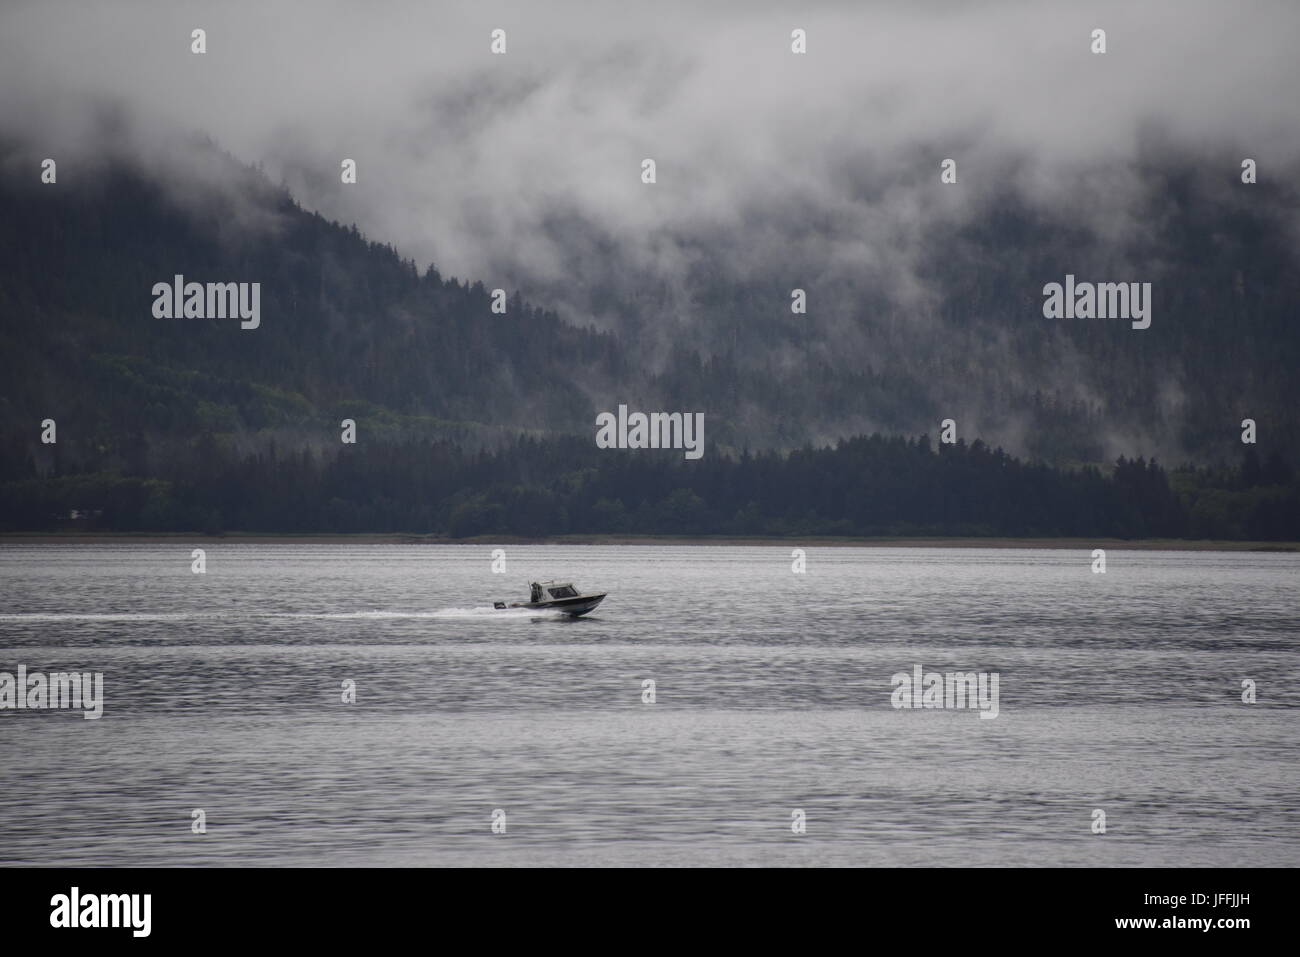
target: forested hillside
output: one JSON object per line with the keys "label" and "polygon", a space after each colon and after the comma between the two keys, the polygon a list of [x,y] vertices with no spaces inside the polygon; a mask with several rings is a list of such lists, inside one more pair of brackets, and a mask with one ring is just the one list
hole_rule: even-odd
{"label": "forested hillside", "polygon": [[[1284,215],[1294,199],[1274,187],[1268,203],[1248,203],[1192,172],[1165,176],[1146,193],[1151,226],[1130,270],[1115,273],[1123,253],[1039,217],[1010,198],[978,226],[935,236],[931,282],[945,292],[922,321],[868,295],[833,316],[790,316],[788,282],[764,276],[743,287],[708,278],[712,251],[702,248],[696,276],[713,323],[675,330],[649,290],[639,312],[613,296],[605,332],[577,326],[511,292],[506,315],[493,315],[483,283],[456,280],[305,210],[256,171],[206,146],[218,174],[180,186],[107,161],[43,186],[31,174],[0,178],[0,512],[6,529],[58,527],[74,509],[113,529],[384,530],[540,534],[577,531],[875,534],[1082,534],[1295,537],[1294,460],[1300,335],[1292,318],[1300,293]],[[639,408],[705,412],[709,446],[702,462],[598,451],[592,442],[594,415],[621,402]],[[1041,282],[1092,267],[1091,278],[1155,278],[1159,292],[1152,329],[1136,333],[1124,322],[1043,320]],[[261,327],[244,331],[235,320],[155,319],[150,288],[180,272],[193,281],[261,282]],[[959,448],[862,436],[869,431],[936,435],[944,417],[958,421]],[[1169,446],[1187,451],[1165,464],[1197,466],[1171,474],[1144,463]],[[1257,419],[1259,442],[1242,465],[1241,418]],[[846,303],[851,289],[813,290],[810,299]],[[341,419],[357,421],[358,444],[340,446]],[[40,442],[44,419],[57,421],[57,444]],[[31,160],[9,150],[2,168]],[[1116,472],[1116,442],[1130,452]]]}
{"label": "forested hillside", "polygon": [[[62,464],[145,470],[204,433],[240,436],[252,442],[259,433],[275,432],[305,442],[345,416],[362,419],[371,440],[390,434],[445,434],[491,443],[502,426],[564,431],[590,419],[589,401],[567,372],[574,364],[620,375],[619,354],[612,338],[573,328],[515,298],[507,316],[491,316],[487,290],[426,271],[349,230],[305,212],[257,175],[228,161],[239,181],[177,200],[162,188],[120,168],[102,168],[75,187],[7,188],[0,197],[0,314],[4,326],[0,356],[0,432],[9,468],[25,454],[57,453]],[[242,330],[235,321],[153,318],[151,287],[179,273],[198,281],[261,282],[263,323],[257,330]],[[61,425],[57,450],[34,444],[32,426],[49,417]]]}
{"label": "forested hillside", "polygon": [[833,448],[712,456],[690,463],[678,451],[601,451],[585,438],[520,439],[494,452],[473,453],[446,442],[348,446],[319,456],[309,450],[277,450],[241,456],[227,443],[205,435],[186,457],[168,462],[151,475],[73,473],[13,479],[0,485],[0,530],[64,530],[313,533],[406,532],[464,537],[487,535],[545,536],[578,533],[700,535],[1174,537],[1300,541],[1300,482],[1280,455],[1261,463],[1253,448],[1245,453],[1240,468],[1184,469],[1169,473],[1153,462],[1120,460],[1113,470],[1065,470],[1027,464],[981,443],[931,446],[930,441],[876,436],[841,441]]}

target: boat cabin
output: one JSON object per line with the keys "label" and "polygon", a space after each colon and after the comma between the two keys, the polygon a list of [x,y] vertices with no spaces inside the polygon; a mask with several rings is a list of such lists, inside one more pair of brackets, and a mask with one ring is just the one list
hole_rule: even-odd
{"label": "boat cabin", "polygon": [[544,582],[530,582],[529,602],[516,602],[494,601],[494,609],[523,608],[550,611],[557,611],[575,618],[586,614],[598,606],[606,598],[606,593],[583,593],[576,589],[572,582],[564,581],[548,581]]}
{"label": "boat cabin", "polygon": [[563,582],[550,581],[541,583],[533,582],[530,586],[530,601],[534,603],[544,601],[575,597],[579,594],[571,582]]}

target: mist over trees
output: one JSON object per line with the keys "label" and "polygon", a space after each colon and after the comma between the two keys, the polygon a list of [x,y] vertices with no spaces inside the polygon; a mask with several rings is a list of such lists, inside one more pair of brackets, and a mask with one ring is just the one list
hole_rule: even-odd
{"label": "mist over trees", "polygon": [[[1268,203],[1249,206],[1189,167],[1152,181],[1146,250],[1106,250],[1008,197],[981,225],[935,236],[930,280],[942,294],[922,321],[881,296],[810,284],[810,315],[789,314],[791,280],[764,276],[742,285],[712,271],[704,248],[692,277],[711,322],[674,328],[656,310],[654,289],[636,306],[608,290],[615,332],[577,327],[510,290],[506,315],[492,314],[486,284],[456,280],[299,207],[284,190],[205,144],[218,175],[181,193],[122,164],[103,163],[52,189],[25,175],[0,178],[0,526],[44,530],[77,521],[117,530],[422,531],[454,535],[606,533],[1089,535],[1300,539],[1290,449],[1295,447],[1300,335],[1291,319],[1300,289],[1284,220],[1300,203],[1276,186]],[[1154,325],[1137,333],[1124,322],[1043,320],[1038,292],[1044,280],[1145,278],[1140,269],[1114,272],[1127,251],[1158,274]],[[599,452],[592,444],[594,416],[618,405],[706,413],[708,446],[702,462],[681,464],[669,454]],[[149,289],[177,273],[199,281],[261,282],[263,324],[253,332],[225,320],[154,319]],[[933,433],[945,416],[958,420],[959,445],[873,435]],[[1148,458],[1167,444],[1186,450],[1187,467],[1168,472]],[[1121,457],[1111,455],[1119,432],[1162,437]],[[1261,444],[1241,458],[1240,419],[1257,419]],[[339,421],[358,422],[358,445],[339,447]],[[14,148],[0,151],[2,168],[33,161]],[[58,421],[58,443],[40,443],[40,422]],[[1008,434],[1015,457],[994,447]]]}

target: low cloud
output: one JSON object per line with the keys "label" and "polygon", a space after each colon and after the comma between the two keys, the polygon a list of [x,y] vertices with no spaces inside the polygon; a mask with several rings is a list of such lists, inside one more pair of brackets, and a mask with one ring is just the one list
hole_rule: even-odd
{"label": "low cloud", "polygon": [[[967,225],[1009,190],[1030,206],[1115,248],[1143,241],[1138,162],[1155,129],[1164,149],[1222,158],[1227,182],[1244,155],[1273,171],[1298,168],[1300,133],[1294,121],[1300,5],[1286,2],[1002,3],[696,3],[680,0],[654,4],[350,2],[53,2],[8,3],[0,14],[0,132],[55,156],[123,151],[184,190],[195,171],[176,145],[196,131],[288,187],[299,201],[448,274],[520,290],[575,322],[617,327],[630,309],[663,334],[657,358],[688,328],[707,346],[719,336],[700,291],[715,283],[815,286],[825,353],[865,356],[872,345],[858,315],[867,301],[906,315],[919,336],[941,306],[930,273],[933,235]],[[959,187],[939,187],[939,161],[957,159]],[[346,156],[359,164],[356,186],[339,184],[339,164]],[[490,31],[507,31],[508,54],[489,53]],[[807,30],[808,54],[789,52],[793,28]],[[190,31],[206,29],[208,53],[190,53]],[[640,162],[656,159],[658,184],[641,184]],[[1095,27],[1108,33],[1104,57],[1088,50]]]}

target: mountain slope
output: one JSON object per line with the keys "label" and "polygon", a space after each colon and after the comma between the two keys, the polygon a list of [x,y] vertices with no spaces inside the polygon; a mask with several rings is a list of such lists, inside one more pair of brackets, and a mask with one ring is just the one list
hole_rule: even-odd
{"label": "mountain slope", "polygon": [[[474,446],[495,446],[519,431],[591,435],[595,413],[625,402],[634,408],[706,412],[710,449],[793,448],[872,431],[937,434],[941,418],[955,418],[959,434],[1053,463],[1108,463],[1121,454],[1207,462],[1236,461],[1243,417],[1259,422],[1261,455],[1299,446],[1300,330],[1292,319],[1300,291],[1291,224],[1300,204],[1286,187],[1237,185],[1190,162],[1152,156],[1130,216],[1146,225],[1114,241],[1025,205],[1010,188],[959,230],[930,229],[923,295],[908,309],[883,288],[815,277],[815,262],[790,262],[790,276],[736,276],[724,260],[744,235],[701,241],[686,285],[701,315],[689,321],[665,315],[662,289],[571,223],[575,248],[603,250],[608,333],[578,328],[512,294],[506,316],[492,314],[484,285],[447,279],[300,207],[258,172],[200,144],[202,177],[186,169],[170,177],[111,162],[64,169],[57,186],[37,183],[35,154],[4,150],[0,186],[0,442],[7,475],[30,459],[42,467],[125,468],[142,473],[208,432],[242,447],[334,447],[342,418],[355,418],[367,438],[448,438]],[[1136,332],[1125,321],[1043,319],[1041,286],[1071,273],[1090,281],[1151,281],[1155,290],[1152,327]],[[151,314],[153,284],[181,273],[189,280],[261,282],[261,327],[247,332],[232,320],[156,319]],[[791,315],[788,290],[799,282],[809,287],[809,314]],[[49,417],[60,423],[57,448],[39,443],[39,423]]]}

